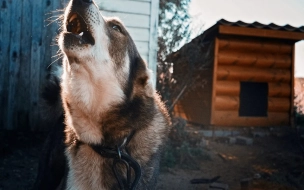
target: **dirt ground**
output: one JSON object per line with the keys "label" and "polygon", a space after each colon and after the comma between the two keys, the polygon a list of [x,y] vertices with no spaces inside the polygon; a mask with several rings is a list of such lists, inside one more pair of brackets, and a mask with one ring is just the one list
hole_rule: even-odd
{"label": "dirt ground", "polygon": [[200,162],[199,170],[192,170],[172,169],[160,175],[160,182],[157,189],[181,189],[194,190],[199,189],[201,190],[208,189],[209,184],[191,184],[189,180],[202,178],[205,179],[211,179],[217,176],[221,176],[218,182],[229,185],[229,189],[236,190],[241,189],[240,180],[249,180],[251,189],[260,190],[304,189],[304,162],[303,151],[300,146],[296,133],[291,133],[281,137],[269,136],[253,138],[253,145],[246,145],[230,144],[223,138],[209,139],[209,145],[205,148],[210,156],[210,160],[205,160]]}
{"label": "dirt ground", "polygon": [[[304,156],[302,146],[304,142],[293,129],[283,135],[267,135],[263,137],[252,137],[253,141],[253,145],[229,144],[226,138],[206,138],[208,143],[202,148],[209,155],[209,159],[204,159],[198,162],[198,169],[183,169],[178,165],[173,168],[163,168],[159,178],[159,182],[156,189],[163,190],[177,190],[208,189],[209,184],[191,184],[189,180],[202,178],[209,179],[219,176],[218,182],[229,185],[229,189],[236,190],[241,189],[240,185],[240,181],[247,178],[253,190],[271,190],[304,189]],[[40,151],[46,134],[41,133],[15,132],[0,131],[0,190],[14,190],[31,189],[35,179]]]}

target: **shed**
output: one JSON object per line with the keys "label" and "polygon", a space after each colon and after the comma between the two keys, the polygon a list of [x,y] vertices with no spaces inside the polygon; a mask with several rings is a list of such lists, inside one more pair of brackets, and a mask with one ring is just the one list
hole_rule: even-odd
{"label": "shed", "polygon": [[[59,31],[59,26],[56,22],[59,16],[63,13],[63,9],[70,0],[48,0],[36,1],[26,0],[20,1],[2,0],[0,6],[0,110],[0,130],[5,129],[36,130],[44,127],[40,123],[39,115],[41,111],[39,107],[41,99],[40,94],[46,80],[46,77],[52,64],[56,64],[57,60],[61,61],[57,54],[56,37]],[[157,34],[158,20],[158,12],[159,0],[95,0],[105,15],[110,16],[118,16],[125,24],[135,42],[142,57],[148,64],[149,68],[153,70],[154,74],[154,82],[156,77]]]}
{"label": "shed", "polygon": [[183,84],[184,80],[179,80],[179,75],[183,74],[183,79],[187,76],[192,78],[191,89],[188,82],[188,88],[175,105],[174,110],[175,115],[182,117],[190,122],[201,125],[228,126],[283,126],[292,125],[294,93],[294,47],[295,42],[304,39],[304,27],[296,28],[289,25],[281,26],[273,24],[265,25],[258,22],[250,23],[246,23],[241,21],[235,22],[229,22],[223,19],[184,46],[179,50],[168,57],[168,61],[175,63],[173,77],[177,81],[175,85],[183,85],[185,90],[187,84]]}

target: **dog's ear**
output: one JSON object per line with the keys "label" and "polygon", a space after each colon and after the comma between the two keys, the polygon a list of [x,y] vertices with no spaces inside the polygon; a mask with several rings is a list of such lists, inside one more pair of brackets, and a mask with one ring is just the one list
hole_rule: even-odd
{"label": "dog's ear", "polygon": [[152,71],[148,69],[146,64],[142,59],[138,59],[139,63],[136,63],[139,65],[139,69],[137,73],[137,75],[134,86],[134,94],[139,94],[144,95],[149,97],[153,97],[155,93],[155,92],[152,81]]}

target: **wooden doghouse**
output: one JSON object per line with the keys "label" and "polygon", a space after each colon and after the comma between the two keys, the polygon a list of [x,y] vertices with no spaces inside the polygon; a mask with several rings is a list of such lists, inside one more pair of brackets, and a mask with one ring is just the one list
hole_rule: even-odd
{"label": "wooden doghouse", "polygon": [[[304,38],[304,27],[296,28],[289,25],[283,26],[278,26],[274,24],[264,25],[257,22],[249,24],[240,21],[236,22],[229,22],[225,20],[220,20],[213,26],[179,50],[168,57],[168,61],[173,62],[174,66],[173,78],[177,81],[175,85],[182,85],[184,92],[180,94],[174,109],[175,115],[182,117],[190,122],[203,125],[228,126],[274,126],[291,125],[293,113],[294,87],[294,43]],[[189,76],[193,78],[191,85],[187,84],[182,84],[179,75]]]}

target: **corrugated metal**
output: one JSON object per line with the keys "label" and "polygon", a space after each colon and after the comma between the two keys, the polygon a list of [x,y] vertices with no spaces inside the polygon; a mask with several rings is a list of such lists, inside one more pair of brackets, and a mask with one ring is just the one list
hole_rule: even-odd
{"label": "corrugated metal", "polygon": [[288,24],[283,26],[278,25],[273,23],[271,23],[267,25],[263,24],[259,22],[247,23],[242,21],[232,22],[228,21],[224,19],[220,19],[216,24],[217,25],[235,26],[244,27],[252,28],[267,29],[275,30],[286,31],[299,32],[303,32],[304,34],[304,26],[298,27],[294,27]]}

